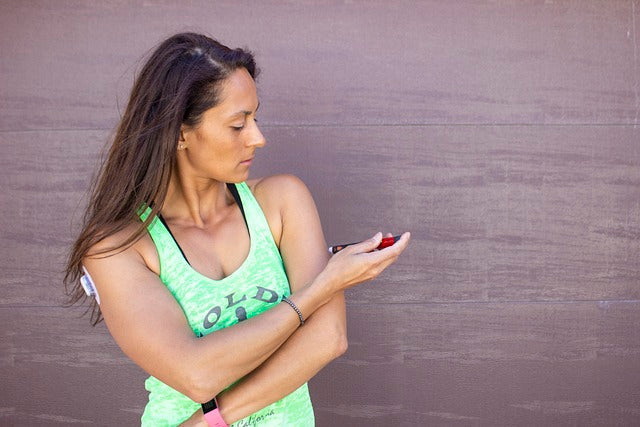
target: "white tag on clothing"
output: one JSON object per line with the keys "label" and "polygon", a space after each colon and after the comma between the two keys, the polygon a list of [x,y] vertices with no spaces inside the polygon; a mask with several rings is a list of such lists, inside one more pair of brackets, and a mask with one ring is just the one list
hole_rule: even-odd
{"label": "white tag on clothing", "polygon": [[80,282],[85,292],[89,296],[94,296],[98,304],[100,304],[100,298],[94,283],[89,273],[83,265],[82,268],[85,274],[80,278]]}

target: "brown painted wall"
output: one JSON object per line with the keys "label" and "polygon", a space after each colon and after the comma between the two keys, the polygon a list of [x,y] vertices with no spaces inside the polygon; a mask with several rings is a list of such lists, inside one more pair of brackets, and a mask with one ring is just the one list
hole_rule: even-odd
{"label": "brown painted wall", "polygon": [[126,98],[141,55],[166,36],[182,30],[204,31],[233,46],[247,46],[256,52],[260,67],[261,124],[269,142],[254,167],[253,176],[283,172],[295,173],[307,183],[316,198],[329,243],[364,238],[378,230],[413,231],[413,242],[404,257],[378,280],[348,292],[350,350],[311,382],[319,426],[530,425],[640,425],[640,0],[564,1],[312,1],[298,2],[200,1],[94,2],[0,1],[0,180],[4,182],[0,204],[0,425],[136,424],[146,399],[143,373],[119,351],[103,325],[92,329],[80,309],[61,309],[60,271],[66,250],[77,228],[89,179]]}

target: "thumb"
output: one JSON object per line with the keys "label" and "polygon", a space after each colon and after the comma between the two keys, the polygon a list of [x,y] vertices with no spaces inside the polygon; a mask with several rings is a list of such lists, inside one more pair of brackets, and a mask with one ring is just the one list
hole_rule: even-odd
{"label": "thumb", "polygon": [[382,232],[377,232],[374,236],[368,239],[353,246],[354,250],[353,251],[358,253],[363,252],[370,252],[377,248],[380,244],[382,239]]}

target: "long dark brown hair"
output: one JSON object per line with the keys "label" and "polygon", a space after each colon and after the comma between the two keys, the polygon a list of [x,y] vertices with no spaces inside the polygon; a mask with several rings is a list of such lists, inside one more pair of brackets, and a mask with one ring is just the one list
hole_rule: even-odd
{"label": "long dark brown hair", "polygon": [[[79,281],[82,274],[82,260],[87,256],[104,255],[108,252],[125,250],[142,237],[148,224],[153,220],[163,205],[176,159],[176,151],[182,123],[189,127],[198,126],[204,112],[218,104],[221,84],[234,70],[244,67],[255,80],[258,72],[253,56],[248,50],[231,49],[204,35],[193,33],[180,33],[162,42],[151,54],[135,80],[125,112],[119,123],[106,160],[91,184],[89,202],[83,217],[82,229],[69,254],[64,279],[68,306],[87,298]],[[89,254],[90,248],[104,238],[120,231],[136,221],[140,226],[127,239],[117,246]],[[94,326],[103,319],[98,304],[94,299],[91,303],[91,322]],[[151,213],[143,223],[138,215],[140,208],[151,207]]]}

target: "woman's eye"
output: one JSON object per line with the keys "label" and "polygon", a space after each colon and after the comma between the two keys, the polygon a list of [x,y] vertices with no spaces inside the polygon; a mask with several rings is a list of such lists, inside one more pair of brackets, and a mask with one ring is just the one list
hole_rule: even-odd
{"label": "woman's eye", "polygon": [[[231,128],[237,131],[241,131],[245,126],[243,123],[242,125],[236,126],[231,126]],[[258,120],[258,119],[254,117],[253,119],[257,124]]]}

